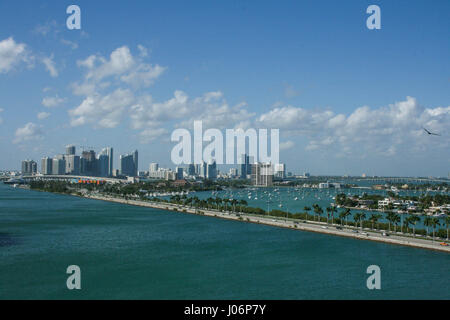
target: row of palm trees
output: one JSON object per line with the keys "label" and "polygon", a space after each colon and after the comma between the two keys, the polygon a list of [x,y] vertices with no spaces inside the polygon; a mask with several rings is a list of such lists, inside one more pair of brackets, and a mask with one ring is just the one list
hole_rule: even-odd
{"label": "row of palm trees", "polygon": [[[403,228],[404,226],[409,233],[409,227],[412,226],[414,237],[416,224],[421,221],[421,217],[416,215],[411,215],[402,220],[400,215],[394,212],[387,212],[385,217],[388,222],[389,227],[388,228],[391,232],[391,225],[394,225],[394,230],[396,233],[398,224],[400,223],[400,232],[403,233]],[[434,240],[436,227],[441,225],[441,221],[436,217],[425,216],[424,220],[424,224],[426,228],[426,233],[428,237],[430,227],[432,228],[433,238]],[[302,209],[305,211],[305,220],[308,220],[308,214],[312,209],[314,213],[314,221],[317,214],[317,221],[319,221],[321,216],[324,212],[322,208],[317,204],[313,204],[312,208],[307,206]],[[353,216],[354,225],[359,225],[362,230],[363,223],[367,217],[364,212],[356,212]],[[348,217],[352,215],[351,210],[347,208],[338,213],[342,226],[345,220],[345,225],[348,225]],[[378,230],[379,228],[379,222],[383,215],[379,213],[373,213],[367,220],[371,222],[372,228],[373,230],[376,224]],[[331,216],[331,224],[334,224],[334,215],[337,211],[336,206],[326,207],[327,217],[327,224],[329,223],[329,219]],[[444,225],[446,226],[447,236],[447,240],[449,240],[450,219],[450,215],[447,215],[444,220]]]}
{"label": "row of palm trees", "polygon": [[[176,203],[182,205],[197,208],[202,208],[236,212],[243,212],[249,209],[247,201],[242,199],[213,198],[201,199],[196,196],[190,197],[177,195],[170,198],[170,202]],[[331,220],[331,224],[334,225],[335,214],[338,214],[341,225],[348,225],[348,218],[352,215],[354,223],[362,229],[364,221],[370,221],[372,229],[379,228],[380,221],[384,216],[379,213],[371,214],[368,218],[365,212],[357,212],[352,214],[351,209],[347,208],[339,212],[335,206],[330,206],[325,209],[326,213],[326,217],[327,225]],[[390,211],[385,214],[385,217],[388,222],[388,230],[391,231],[392,224],[396,233],[397,227],[400,223],[400,232],[403,232],[404,226],[409,233],[411,226],[415,237],[416,226],[421,220],[421,216],[411,215],[403,219],[399,214]],[[312,211],[314,220],[320,221],[320,217],[324,214],[324,209],[317,204],[313,204],[312,208],[307,206],[303,207],[305,220],[308,220],[308,214]],[[426,235],[429,236],[429,228],[432,228],[433,241],[435,237],[436,227],[441,225],[440,220],[436,217],[425,216],[423,223],[426,228]],[[447,240],[449,240],[450,217],[448,214],[444,220],[444,224],[447,230]],[[266,214],[270,214],[270,212],[266,212],[261,209]],[[286,212],[286,217],[290,214]]]}

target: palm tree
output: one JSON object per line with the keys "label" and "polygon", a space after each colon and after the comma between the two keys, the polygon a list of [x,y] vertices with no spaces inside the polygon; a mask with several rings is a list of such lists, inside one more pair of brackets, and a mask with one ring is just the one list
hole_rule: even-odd
{"label": "palm tree", "polygon": [[419,216],[413,215],[408,218],[410,224],[412,224],[413,228],[413,235],[415,238],[415,229],[416,223],[420,221],[421,220]]}
{"label": "palm tree", "polygon": [[[409,216],[407,217],[403,220],[402,227],[404,224],[406,228],[406,232],[409,233],[409,226],[411,222],[410,219],[411,217]],[[403,229],[401,229],[402,234],[403,233]]]}
{"label": "palm tree", "polygon": [[378,223],[378,221],[381,217],[381,215],[379,214],[372,214],[370,218],[368,219],[371,221],[372,225],[372,229],[374,229],[374,224],[377,223]]}
{"label": "palm tree", "polygon": [[365,220],[366,216],[366,214],[365,213],[361,213],[360,223],[361,231],[363,228],[363,221]]}
{"label": "palm tree", "polygon": [[426,216],[424,220],[424,224],[426,227],[426,235],[428,238],[428,227],[432,226],[431,225],[431,220],[433,219],[429,216],[427,216],[427,218]]}
{"label": "palm tree", "polygon": [[391,211],[389,211],[386,215],[386,219],[388,220],[389,224],[389,231],[391,231],[391,224],[394,220],[395,213]]}
{"label": "palm tree", "polygon": [[444,220],[444,224],[446,225],[447,235],[447,242],[449,239],[449,230],[450,220],[450,216],[448,213]]}
{"label": "palm tree", "polygon": [[315,214],[319,215],[318,216],[318,221],[320,221],[320,216],[323,212],[323,210],[319,205],[315,204],[313,206]]}
{"label": "palm tree", "polygon": [[328,207],[326,208],[327,216],[327,225],[329,222],[329,217],[332,209],[330,208],[332,207]]}
{"label": "palm tree", "polygon": [[358,223],[361,221],[362,217],[362,213],[358,212],[354,214],[353,218],[355,222],[355,226],[357,227]]}
{"label": "palm tree", "polygon": [[352,209],[346,208],[344,212],[345,222],[346,220],[346,226],[348,226],[348,216],[352,215],[351,214],[351,210]]}
{"label": "palm tree", "polygon": [[394,212],[393,219],[394,220],[392,220],[394,224],[395,231],[396,233],[396,228],[398,223],[399,223],[401,219],[399,215],[395,213]]}
{"label": "palm tree", "polygon": [[308,214],[308,212],[312,209],[310,207],[306,206],[303,208],[305,212],[305,220],[307,220]]}
{"label": "palm tree", "polygon": [[341,226],[343,225],[344,219],[346,216],[346,215],[345,211],[342,211],[339,213],[339,217],[341,221]]}
{"label": "palm tree", "polygon": [[331,219],[332,219],[331,223],[333,226],[334,222],[334,214],[337,213],[337,208],[335,206],[331,206]]}
{"label": "palm tree", "polygon": [[436,226],[440,226],[440,221],[437,217],[433,217],[431,220],[431,224],[433,228],[433,242],[435,238],[435,230]]}

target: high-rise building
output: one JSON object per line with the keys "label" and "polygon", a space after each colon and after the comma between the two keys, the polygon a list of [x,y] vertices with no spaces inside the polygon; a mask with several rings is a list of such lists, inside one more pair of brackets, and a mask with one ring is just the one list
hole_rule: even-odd
{"label": "high-rise building", "polygon": [[217,177],[217,168],[216,161],[214,160],[210,160],[206,168],[207,168],[206,173],[206,178],[210,180],[215,180]]}
{"label": "high-rise building", "polygon": [[137,176],[138,166],[138,151],[136,150],[131,154],[121,155],[120,158],[120,174],[122,175],[129,176],[133,176],[133,177]]}
{"label": "high-rise building", "polygon": [[65,162],[66,166],[65,170],[66,174],[71,175],[79,175],[80,173],[80,156],[78,156],[74,154],[70,154],[65,156]]}
{"label": "high-rise building", "polygon": [[69,145],[67,146],[66,147],[66,155],[75,155],[76,153],[76,147],[73,145]]}
{"label": "high-rise building", "polygon": [[110,178],[113,174],[113,148],[111,147],[107,147],[103,149],[103,150],[108,157],[108,165],[107,176],[110,176]]}
{"label": "high-rise building", "polygon": [[244,154],[242,155],[241,156],[241,163],[239,166],[239,175],[241,179],[247,179],[249,175],[253,174],[252,173],[252,164],[254,160],[254,158],[247,155],[248,154]]}
{"label": "high-rise building", "polygon": [[37,164],[35,161],[31,160],[25,160],[23,161],[22,162],[22,171],[21,169],[22,175],[33,175],[37,173]]}
{"label": "high-rise building", "polygon": [[182,180],[183,178],[183,168],[181,167],[176,167],[175,173],[176,175],[176,180]]}
{"label": "high-rise building", "polygon": [[99,154],[97,161],[97,172],[100,177],[106,177],[110,174],[108,174],[109,166],[109,159],[108,155],[104,154]]}
{"label": "high-rise building", "polygon": [[286,178],[286,165],[282,163],[277,163],[279,164],[275,164],[274,171],[274,177],[283,179]]}
{"label": "high-rise building", "polygon": [[207,166],[206,162],[202,161],[198,166],[198,175],[203,178],[206,178],[207,176]]}
{"label": "high-rise building", "polygon": [[102,177],[106,177],[114,175],[113,174],[113,148],[109,147],[105,148],[103,148],[101,152],[99,154],[97,160],[97,174]]}
{"label": "high-rise building", "polygon": [[43,157],[41,161],[41,173],[44,175],[50,175],[52,174],[52,170],[53,162],[52,164],[53,159],[48,157]]}
{"label": "high-rise building", "polygon": [[52,161],[52,174],[57,175],[64,175],[66,167],[65,160],[65,159],[60,157],[58,158],[54,158]]}
{"label": "high-rise building", "polygon": [[138,152],[139,151],[135,150],[132,155],[133,155],[134,171],[134,176],[135,176],[139,175],[137,174],[139,169],[138,164]]}
{"label": "high-rise building", "polygon": [[159,167],[158,163],[151,163],[149,167],[149,171],[151,172],[155,172],[158,171]]}
{"label": "high-rise building", "polygon": [[81,156],[80,163],[80,171],[81,175],[92,176],[96,176],[97,174],[97,161],[95,151],[91,150],[89,151],[83,151]]}
{"label": "high-rise building", "polygon": [[251,165],[252,171],[251,177],[252,185],[259,186],[272,186],[273,182],[273,174],[272,165],[269,163],[258,163],[260,162]]}
{"label": "high-rise building", "polygon": [[189,163],[187,170],[187,174],[190,176],[194,176],[196,172],[195,172],[196,170],[195,165],[191,163],[190,165]]}

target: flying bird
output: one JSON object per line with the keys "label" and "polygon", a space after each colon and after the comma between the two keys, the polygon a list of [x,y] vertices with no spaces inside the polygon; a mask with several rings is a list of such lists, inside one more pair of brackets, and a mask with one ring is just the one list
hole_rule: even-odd
{"label": "flying bird", "polygon": [[430,131],[422,127],[423,130],[429,135],[433,135],[440,136],[440,134],[430,132]]}

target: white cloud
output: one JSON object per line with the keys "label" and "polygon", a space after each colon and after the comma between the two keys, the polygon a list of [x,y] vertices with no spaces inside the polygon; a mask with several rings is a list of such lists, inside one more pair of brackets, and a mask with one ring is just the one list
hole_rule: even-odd
{"label": "white cloud", "polygon": [[70,48],[74,50],[78,48],[78,43],[68,40],[64,39],[60,39],[61,43],[65,45],[70,47]]}
{"label": "white cloud", "polygon": [[289,140],[290,141],[281,142],[279,146],[280,151],[283,150],[287,150],[292,148],[292,146],[293,148],[295,144],[294,142]]}
{"label": "white cloud", "polygon": [[134,97],[132,92],[127,89],[117,89],[112,93],[105,96],[97,95],[87,96],[80,105],[73,109],[69,110],[69,114],[71,117],[71,126],[78,126],[87,124],[91,124],[95,127],[112,128],[116,127],[120,122],[124,110],[134,102]]}
{"label": "white cloud", "polygon": [[12,70],[16,66],[22,63],[32,66],[33,57],[29,53],[25,44],[23,43],[16,43],[12,37],[7,38],[7,39],[0,41],[0,73],[6,73]]}
{"label": "white cloud", "polygon": [[148,49],[142,45],[140,43],[138,46],[139,53],[140,51],[139,55],[142,57],[147,57],[148,55]]}
{"label": "white cloud", "polygon": [[23,142],[42,139],[43,136],[42,127],[30,122],[23,127],[17,129],[15,133],[15,138],[13,141],[15,144]]}
{"label": "white cloud", "polygon": [[41,112],[39,113],[38,113],[37,117],[39,120],[43,120],[49,117],[50,115],[50,113],[46,112]]}
{"label": "white cloud", "polygon": [[[432,109],[421,107],[414,98],[408,97],[403,101],[397,102],[386,107],[375,109],[365,106],[358,108],[347,116],[343,114],[336,114],[330,110],[311,110],[289,106],[282,107],[278,106],[266,113],[259,116],[255,123],[259,127],[278,128],[285,134],[290,136],[303,136],[308,138],[307,150],[320,150],[341,155],[357,155],[362,157],[368,154],[376,154],[384,156],[393,156],[401,152],[406,153],[411,153],[431,148],[441,149],[450,147],[450,141],[448,137],[450,118],[450,107],[440,107]],[[430,139],[420,127],[426,127],[433,131],[441,133],[440,139]]]}
{"label": "white cloud", "polygon": [[130,85],[135,88],[142,87],[147,87],[153,84],[155,80],[163,74],[166,68],[159,65],[152,65],[144,62],[144,58],[148,55],[147,49],[142,46],[138,46],[140,53],[138,56],[133,56],[130,50],[127,46],[123,46],[116,49],[110,54],[109,58],[105,58],[99,55],[92,55],[83,60],[78,60],[77,65],[86,69],[86,73],[82,83],[77,83],[71,84],[75,95],[91,95],[98,92],[104,85],[105,79],[109,82],[113,81],[116,85]]}
{"label": "white cloud", "polygon": [[42,60],[42,62],[45,66],[48,72],[50,73],[51,77],[57,77],[58,75],[59,74],[54,61],[53,60],[53,54],[49,57],[44,57]]}
{"label": "white cloud", "polygon": [[64,103],[66,100],[65,98],[61,98],[57,95],[53,97],[44,97],[42,101],[42,105],[49,108],[56,107]]}

